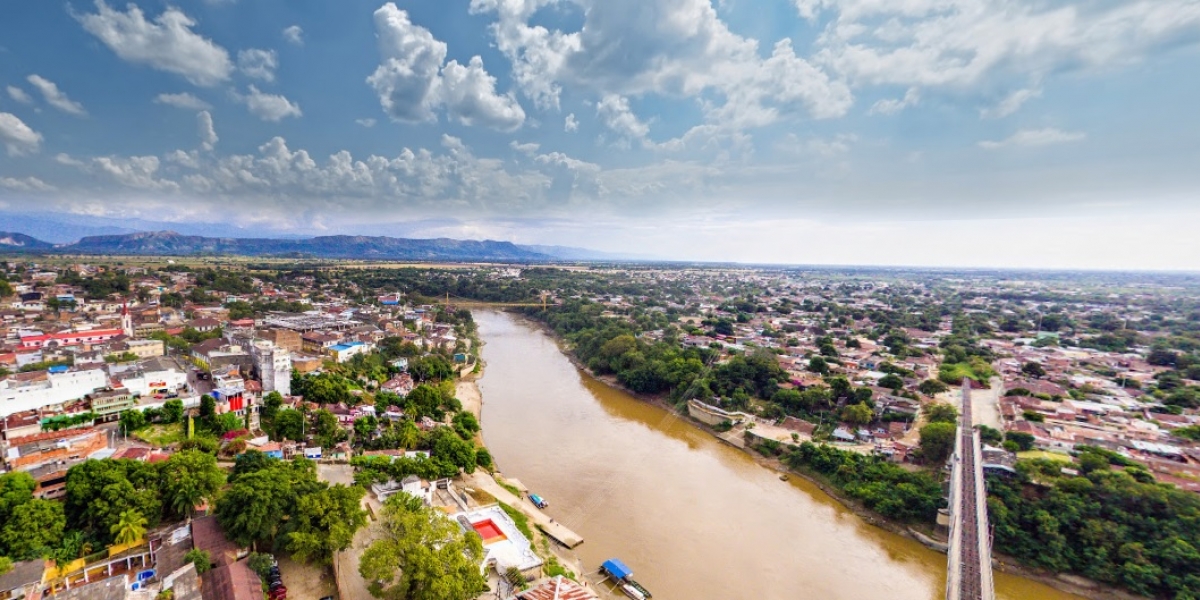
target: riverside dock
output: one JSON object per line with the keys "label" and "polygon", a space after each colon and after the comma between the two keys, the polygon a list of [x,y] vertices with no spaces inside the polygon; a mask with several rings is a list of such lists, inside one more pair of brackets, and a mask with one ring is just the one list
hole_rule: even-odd
{"label": "riverside dock", "polygon": [[568,548],[575,548],[584,542],[583,538],[562,524],[555,521],[547,514],[539,510],[530,502],[526,499],[514,494],[500,485],[487,473],[478,471],[469,477],[469,485],[477,489],[482,489],[506,504],[511,506],[526,516],[528,520],[548,537]]}

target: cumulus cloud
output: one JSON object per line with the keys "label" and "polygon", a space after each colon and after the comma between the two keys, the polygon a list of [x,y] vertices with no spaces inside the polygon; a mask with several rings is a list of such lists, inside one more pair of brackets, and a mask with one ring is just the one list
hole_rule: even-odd
{"label": "cumulus cloud", "polygon": [[1036,0],[912,0],[889,2],[874,0],[795,0],[801,15],[812,19],[823,12],[834,16],[818,40],[817,61],[859,84],[883,84],[967,89],[989,80],[1017,76],[1029,81],[1063,69],[1103,68],[1139,60],[1149,50],[1183,40],[1200,40],[1200,9],[1193,0],[1136,0],[1127,2],[1049,3]]}
{"label": "cumulus cloud", "polygon": [[569,113],[566,117],[564,121],[564,131],[569,133],[577,131],[579,125],[574,113]]}
{"label": "cumulus cloud", "polygon": [[513,131],[523,125],[525,114],[519,103],[510,95],[497,94],[495,87],[496,79],[485,70],[481,57],[472,57],[465,66],[453,60],[446,63],[447,45],[436,39],[428,29],[413,24],[406,12],[389,2],[376,11],[374,16],[382,62],[367,81],[379,96],[384,111],[395,120],[412,123],[437,121],[437,111],[444,109],[448,117],[467,125],[477,124],[503,131]]}
{"label": "cumulus cloud", "polygon": [[1072,132],[1064,131],[1054,128],[1045,128],[1041,129],[1024,129],[1003,140],[995,141],[987,140],[979,142],[980,147],[986,149],[998,149],[1008,147],[1035,147],[1079,141],[1086,138],[1086,134],[1081,132]]}
{"label": "cumulus cloud", "polygon": [[64,112],[77,116],[86,116],[87,112],[80,103],[72,100],[63,92],[61,91],[55,83],[38,75],[34,74],[27,77],[27,81],[36,89],[40,92],[46,102],[52,106]]}
{"label": "cumulus cloud", "polygon": [[228,80],[233,68],[228,52],[221,46],[191,30],[197,23],[178,8],[170,7],[152,21],[147,20],[141,9],[133,4],[128,4],[126,12],[114,10],[103,0],[95,0],[97,12],[74,15],[86,31],[95,36],[121,59],[178,75],[199,86],[213,86]]}
{"label": "cumulus cloud", "polygon": [[175,94],[163,93],[157,95],[154,99],[155,103],[163,104],[183,109],[196,110],[207,110],[212,108],[210,104],[189,93],[181,93]]}
{"label": "cumulus cloud", "polygon": [[522,92],[542,108],[557,107],[562,83],[585,85],[602,94],[696,96],[712,91],[724,97],[723,103],[708,103],[707,119],[712,123],[734,128],[762,126],[789,114],[806,114],[818,118],[843,116],[853,102],[849,88],[794,52],[790,40],[778,40],[768,58],[761,58],[757,41],[733,33],[719,17],[710,0],[581,0],[585,22],[578,32],[564,32],[529,23],[538,9],[565,0],[529,0],[521,3],[498,0],[472,0],[471,11],[477,14],[495,13],[499,19],[491,28],[498,47],[513,63],[513,75]]}
{"label": "cumulus cloud", "polygon": [[56,187],[46,183],[37,177],[30,176],[24,178],[0,177],[0,187],[21,192],[44,192],[53,191],[57,189]]}
{"label": "cumulus cloud", "polygon": [[302,112],[298,104],[292,102],[282,95],[270,94],[262,92],[253,85],[249,85],[249,94],[234,96],[240,101],[246,105],[250,112],[264,121],[277,122],[285,118],[302,116]]}
{"label": "cumulus cloud", "polygon": [[628,99],[615,94],[607,94],[596,105],[598,116],[606,127],[618,135],[626,145],[630,142],[644,141],[649,132],[649,126],[637,118],[630,108]]}
{"label": "cumulus cloud", "polygon": [[1041,91],[1036,89],[1020,89],[1010,94],[994,106],[980,110],[981,118],[991,118],[993,119],[1006,117],[1016,112],[1028,101],[1041,96]]}
{"label": "cumulus cloud", "polygon": [[293,25],[286,28],[281,32],[285,40],[294,45],[301,46],[304,44],[303,35],[303,29],[298,25]]}
{"label": "cumulus cloud", "polygon": [[895,114],[909,107],[914,106],[919,103],[920,99],[919,93],[916,88],[909,88],[902,99],[885,99],[877,101],[869,110],[869,114],[875,114],[890,115]]}
{"label": "cumulus cloud", "polygon": [[17,156],[34,153],[39,150],[42,139],[42,135],[31,128],[20,119],[11,113],[0,112],[0,142],[4,145],[9,156]]}
{"label": "cumulus cloud", "polygon": [[238,52],[238,68],[244,75],[269,82],[274,81],[274,72],[278,65],[275,50],[247,49]]}
{"label": "cumulus cloud", "polygon": [[376,120],[372,118],[362,118],[357,120],[356,118],[355,123],[363,127],[367,128],[371,128],[375,126]]}
{"label": "cumulus cloud", "polygon": [[15,86],[10,85],[6,87],[8,95],[16,102],[27,105],[32,104],[33,100],[26,91],[20,88]]}
{"label": "cumulus cloud", "polygon": [[215,131],[212,117],[208,111],[202,111],[197,114],[197,128],[202,150],[212,151],[219,139]]}

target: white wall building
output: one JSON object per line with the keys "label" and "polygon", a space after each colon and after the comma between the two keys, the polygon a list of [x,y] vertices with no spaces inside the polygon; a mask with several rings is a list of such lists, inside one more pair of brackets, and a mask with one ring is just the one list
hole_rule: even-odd
{"label": "white wall building", "polygon": [[13,377],[0,381],[0,417],[5,417],[14,413],[54,406],[81,399],[86,395],[108,386],[108,377],[102,369],[87,369],[48,374],[45,380],[30,382],[23,382]]}
{"label": "white wall building", "polygon": [[267,340],[254,340],[250,347],[250,352],[262,384],[262,390],[264,394],[274,391],[286,396],[291,395],[290,385],[292,372],[291,353],[284,348],[279,347]]}

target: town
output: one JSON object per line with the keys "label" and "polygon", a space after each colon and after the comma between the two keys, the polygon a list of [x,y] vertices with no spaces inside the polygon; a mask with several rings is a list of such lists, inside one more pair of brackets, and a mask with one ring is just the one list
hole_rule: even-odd
{"label": "town", "polygon": [[[543,499],[499,471],[481,436],[481,397],[473,382],[484,369],[472,308],[508,309],[541,323],[567,342],[577,363],[605,382],[669,407],[732,446],[752,452],[769,466],[819,482],[843,498],[936,544],[946,536],[944,481],[965,386],[981,440],[997,550],[1036,570],[1075,573],[1143,595],[1162,598],[1200,586],[1200,571],[1168,562],[1198,534],[1183,516],[1197,514],[1200,496],[1200,283],[1187,276],[603,265],[473,265],[385,267],[369,263],[26,257],[8,260],[1,283],[0,414],[3,418],[0,597],[196,598],[228,600],[343,597],[588,598],[624,589],[618,576],[602,582],[568,551],[584,540],[540,511]],[[1058,509],[1104,494],[1128,503],[1103,515],[1121,531],[1085,542],[1103,553],[1074,552],[1062,543],[1099,520],[1099,513],[1069,521]],[[1160,515],[1142,515],[1137,500],[1153,492],[1172,508]],[[414,595],[432,580],[451,586],[439,596]],[[1131,531],[1128,520],[1172,524]],[[1116,558],[1133,544],[1140,547],[1138,560]]]}

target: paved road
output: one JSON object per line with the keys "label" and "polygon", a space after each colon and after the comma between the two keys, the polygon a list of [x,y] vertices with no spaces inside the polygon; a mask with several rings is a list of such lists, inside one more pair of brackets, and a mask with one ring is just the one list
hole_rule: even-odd
{"label": "paved road", "polygon": [[[333,569],[340,600],[374,600],[369,592],[367,583],[358,572],[358,566],[363,552],[380,533],[380,523],[369,516],[368,524],[357,532],[350,547],[334,556]],[[332,464],[318,463],[317,467],[318,479],[334,484],[353,485],[353,467],[346,464]],[[363,509],[369,509],[369,515],[379,515],[380,505],[369,491],[363,500]]]}

